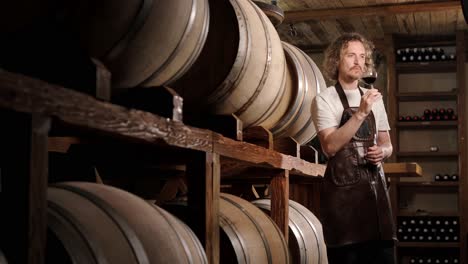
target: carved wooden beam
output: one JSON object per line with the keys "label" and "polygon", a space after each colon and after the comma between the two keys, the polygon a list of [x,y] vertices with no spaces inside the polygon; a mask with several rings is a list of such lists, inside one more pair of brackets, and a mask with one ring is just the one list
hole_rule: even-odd
{"label": "carved wooden beam", "polygon": [[457,9],[457,10],[461,10],[461,4],[459,0],[451,0],[449,1],[423,2],[399,4],[381,5],[360,7],[329,9],[312,10],[312,9],[296,11],[289,11],[285,12],[285,19],[283,23],[291,23],[312,20],[321,20],[334,19],[346,17],[380,16],[386,16],[398,14],[420,12],[424,12],[445,11]]}

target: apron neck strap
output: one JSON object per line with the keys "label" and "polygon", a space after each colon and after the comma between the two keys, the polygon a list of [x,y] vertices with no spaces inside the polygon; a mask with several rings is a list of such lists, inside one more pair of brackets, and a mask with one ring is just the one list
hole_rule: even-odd
{"label": "apron neck strap", "polygon": [[[349,104],[343,88],[342,87],[339,81],[337,81],[336,85],[335,83],[335,88],[339,96],[341,102],[344,108],[345,109],[349,108]],[[358,87],[357,87],[361,96],[363,96],[363,91]]]}

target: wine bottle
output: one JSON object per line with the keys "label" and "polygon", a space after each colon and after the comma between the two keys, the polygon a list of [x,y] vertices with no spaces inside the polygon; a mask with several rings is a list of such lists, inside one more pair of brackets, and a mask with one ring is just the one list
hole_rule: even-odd
{"label": "wine bottle", "polygon": [[451,120],[457,120],[458,118],[456,114],[452,114],[450,117]]}
{"label": "wine bottle", "polygon": [[429,60],[428,61],[432,60],[432,56],[434,53],[434,49],[432,47],[428,47],[427,50],[427,55],[429,56]]}
{"label": "wine bottle", "polygon": [[410,54],[411,52],[409,48],[405,48],[403,52],[402,58],[402,62],[408,62],[409,60]]}
{"label": "wine bottle", "polygon": [[[445,181],[449,181],[450,179],[450,175],[449,174],[445,174],[442,176],[442,180]],[[445,222],[447,222],[446,220]]]}
{"label": "wine bottle", "polygon": [[431,56],[431,61],[438,61],[438,56],[435,51]]}
{"label": "wine bottle", "polygon": [[403,54],[403,50],[401,49],[397,49],[396,52],[396,58],[397,62],[401,62],[402,60]]}
{"label": "wine bottle", "polygon": [[419,121],[419,116],[415,115],[412,117],[412,121]]}
{"label": "wine bottle", "polygon": [[432,235],[427,235],[426,239],[428,242],[432,242],[434,238],[433,237]]}
{"label": "wine bottle", "polygon": [[431,114],[431,110],[429,109],[424,109],[423,115],[426,116],[432,115]]}
{"label": "wine bottle", "polygon": [[456,58],[456,54],[453,54],[453,53],[449,55],[449,60],[455,60]]}
{"label": "wine bottle", "polygon": [[455,174],[452,174],[450,178],[452,182],[453,181],[458,181],[458,174],[454,173]]}
{"label": "wine bottle", "polygon": [[437,47],[434,50],[434,52],[431,58],[432,61],[438,61],[440,58],[441,52],[441,48]]}
{"label": "wine bottle", "polygon": [[420,48],[419,51],[418,61],[426,61],[425,56],[427,55],[426,50],[426,48]]}
{"label": "wine bottle", "polygon": [[454,109],[452,108],[447,108],[446,110],[447,114],[451,115],[454,114]]}
{"label": "wine bottle", "polygon": [[441,115],[443,115],[447,112],[445,108],[439,108],[438,113]]}
{"label": "wine bottle", "polygon": [[442,175],[438,174],[437,173],[434,177],[434,180],[437,181],[441,181],[442,179]]}
{"label": "wine bottle", "polygon": [[413,47],[412,52],[415,57],[416,58],[420,53],[419,48],[414,48]]}
{"label": "wine bottle", "polygon": [[439,114],[439,110],[437,108],[433,108],[431,111],[431,114],[435,116],[435,115]]}
{"label": "wine bottle", "polygon": [[426,222],[427,227],[430,229],[432,226],[432,220],[431,219],[427,219]]}
{"label": "wine bottle", "polygon": [[411,116],[406,116],[405,119],[405,121],[411,121],[412,120]]}
{"label": "wine bottle", "polygon": [[404,121],[404,117],[400,115],[398,118],[399,123],[400,122],[403,122]]}
{"label": "wine bottle", "polygon": [[413,264],[416,263],[417,263],[416,260],[416,258],[412,257],[409,259],[409,263]]}

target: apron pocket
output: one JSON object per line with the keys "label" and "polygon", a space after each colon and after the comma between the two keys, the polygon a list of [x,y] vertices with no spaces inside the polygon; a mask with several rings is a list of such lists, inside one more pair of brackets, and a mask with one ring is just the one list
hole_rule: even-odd
{"label": "apron pocket", "polygon": [[332,160],[332,164],[329,164],[330,168],[331,178],[335,185],[340,186],[344,186],[353,185],[359,182],[361,178],[360,172],[358,164],[358,154],[354,149],[350,148],[345,148],[340,151],[334,156]]}

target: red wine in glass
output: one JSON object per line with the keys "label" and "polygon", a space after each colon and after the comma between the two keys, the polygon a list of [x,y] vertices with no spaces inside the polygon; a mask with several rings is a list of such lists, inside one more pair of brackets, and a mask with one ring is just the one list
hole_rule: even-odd
{"label": "red wine in glass", "polygon": [[364,76],[366,77],[362,77],[363,81],[367,84],[371,85],[376,81],[377,77],[375,76]]}
{"label": "red wine in glass", "polygon": [[372,68],[368,68],[366,72],[364,72],[364,73],[361,79],[362,79],[362,81],[369,85],[370,85],[371,89],[374,89],[374,87],[373,85],[377,78],[377,74],[376,70]]}

